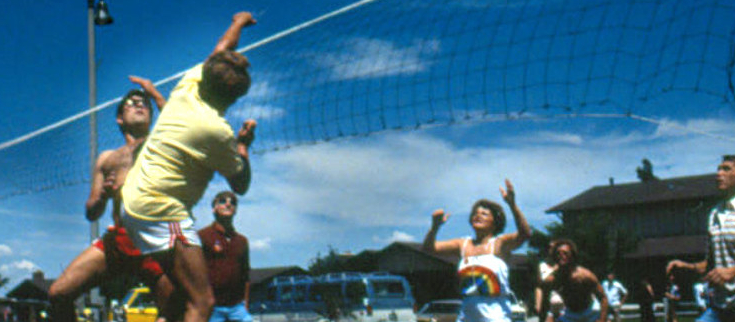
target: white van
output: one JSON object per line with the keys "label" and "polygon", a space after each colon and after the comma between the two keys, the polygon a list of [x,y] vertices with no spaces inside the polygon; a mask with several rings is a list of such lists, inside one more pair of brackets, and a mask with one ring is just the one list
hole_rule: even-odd
{"label": "white van", "polygon": [[253,301],[250,306],[252,317],[262,322],[307,322],[330,321],[361,322],[415,322],[414,303],[409,284],[404,277],[385,273],[359,273],[345,272],[343,273],[332,273],[316,277],[304,276],[294,276],[278,277],[269,284],[267,299],[260,301]]}

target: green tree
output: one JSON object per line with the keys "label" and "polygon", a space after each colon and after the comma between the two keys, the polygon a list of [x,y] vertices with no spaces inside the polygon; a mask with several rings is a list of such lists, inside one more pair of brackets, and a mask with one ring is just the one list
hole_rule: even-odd
{"label": "green tree", "polygon": [[564,224],[557,222],[550,224],[545,227],[548,232],[547,235],[535,229],[528,246],[534,249],[540,261],[545,258],[549,241],[556,239],[565,238],[574,241],[578,247],[578,262],[592,271],[599,276],[604,276],[607,272],[616,270],[616,266],[622,263],[623,255],[635,249],[640,239],[638,235],[616,227],[610,216],[604,215],[596,216],[590,215],[578,216]]}
{"label": "green tree", "polygon": [[9,281],[9,278],[5,277],[4,278],[1,274],[0,276],[0,288],[4,287]]}
{"label": "green tree", "polygon": [[346,270],[346,268],[338,252],[332,245],[328,246],[329,250],[325,256],[321,256],[321,253],[317,253],[317,256],[313,259],[311,261],[308,268],[309,273],[315,276],[335,272],[342,272]]}

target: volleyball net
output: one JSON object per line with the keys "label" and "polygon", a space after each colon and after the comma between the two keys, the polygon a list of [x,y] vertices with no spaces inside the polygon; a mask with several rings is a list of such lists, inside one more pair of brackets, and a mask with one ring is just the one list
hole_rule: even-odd
{"label": "volleyball net", "polygon": [[[258,120],[258,137],[252,149],[258,154],[295,146],[395,130],[409,130],[471,122],[565,118],[627,118],[654,123],[674,118],[680,109],[702,108],[694,106],[662,106],[668,97],[677,102],[702,102],[708,106],[733,106],[733,67],[735,63],[735,4],[726,0],[691,1],[683,0],[506,0],[448,0],[363,0],[239,49],[251,59],[253,83],[249,93],[228,110],[226,118],[236,130],[246,118]],[[118,147],[124,143],[114,120],[118,98],[37,131],[0,144],[0,183],[0,199],[90,181],[89,112],[96,111],[99,150]],[[166,97],[184,71],[155,83]],[[731,139],[703,129],[681,129],[711,136],[715,139]]]}

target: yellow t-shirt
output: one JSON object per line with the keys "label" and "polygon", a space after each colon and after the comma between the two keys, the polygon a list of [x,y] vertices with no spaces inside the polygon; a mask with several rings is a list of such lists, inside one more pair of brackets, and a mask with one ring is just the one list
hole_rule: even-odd
{"label": "yellow t-shirt", "polygon": [[213,175],[214,170],[227,177],[243,170],[244,165],[236,151],[236,143],[232,129],[222,116],[199,97],[198,90],[203,66],[200,64],[188,71],[171,93],[169,100],[160,115],[154,127],[127,176],[122,191],[123,204],[127,213],[136,218],[153,221],[179,221],[191,216],[191,209],[200,199]]}

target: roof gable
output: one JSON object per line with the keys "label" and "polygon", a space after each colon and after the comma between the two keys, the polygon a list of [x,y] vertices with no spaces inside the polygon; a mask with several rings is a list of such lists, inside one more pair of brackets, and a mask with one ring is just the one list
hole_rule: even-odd
{"label": "roof gable", "polygon": [[258,269],[251,269],[250,274],[250,279],[251,283],[256,284],[277,276],[286,275],[308,275],[308,272],[300,267],[296,266],[287,266],[283,267],[264,268]]}
{"label": "roof gable", "polygon": [[602,186],[595,186],[547,210],[547,213],[615,207],[640,204],[654,203],[677,200],[717,198],[720,194],[715,185],[716,173],[703,175],[680,177],[670,179]]}
{"label": "roof gable", "polygon": [[52,280],[44,281],[44,285],[39,285],[35,283],[29,279],[26,279],[6,294],[8,298],[24,299],[48,300],[48,287],[51,284]]}

